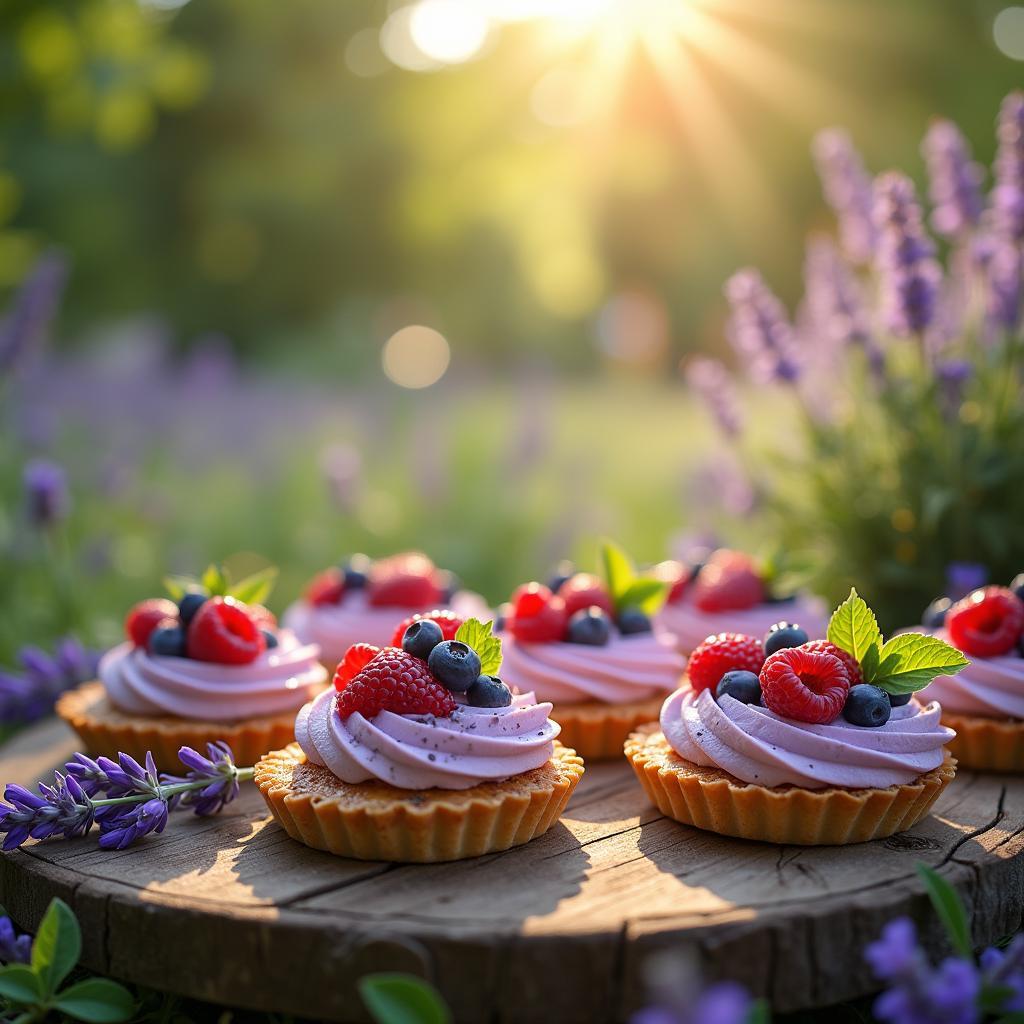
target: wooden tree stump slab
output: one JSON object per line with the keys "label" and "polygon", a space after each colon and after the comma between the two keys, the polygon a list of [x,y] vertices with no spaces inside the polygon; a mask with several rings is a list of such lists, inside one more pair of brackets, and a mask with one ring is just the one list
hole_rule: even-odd
{"label": "wooden tree stump slab", "polygon": [[[35,929],[52,895],[71,903],[82,923],[86,966],[119,978],[205,1000],[344,1022],[366,1021],[355,987],[356,979],[373,970],[406,970],[433,980],[446,995],[459,1022],[506,1024],[544,1019],[583,1024],[621,1021],[643,1002],[645,960],[663,949],[695,956],[709,978],[728,975],[770,999],[777,1012],[826,1005],[872,991],[872,979],[859,952],[894,915],[909,914],[938,952],[943,941],[914,870],[918,860],[936,867],[958,888],[972,912],[974,939],[979,946],[1021,928],[1024,891],[1024,780],[963,772],[940,798],[933,815],[910,832],[884,841],[843,848],[781,847],[723,838],[679,825],[651,808],[626,763],[589,767],[560,825],[523,848],[470,861],[434,866],[402,866],[337,859],[294,843],[273,821],[254,787],[216,819],[179,815],[166,833],[120,853],[101,852],[94,839],[35,844],[0,857],[0,900],[22,928]],[[43,776],[73,751],[75,739],[57,722],[34,727],[0,750],[0,779],[27,784]]]}

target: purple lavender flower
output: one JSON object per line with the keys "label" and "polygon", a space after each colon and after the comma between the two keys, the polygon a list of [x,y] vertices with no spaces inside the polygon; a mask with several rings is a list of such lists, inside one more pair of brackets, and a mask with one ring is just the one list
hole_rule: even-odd
{"label": "purple lavender flower", "polygon": [[101,833],[99,841],[100,848],[122,850],[151,832],[162,833],[167,823],[170,806],[168,800],[162,797],[155,797],[145,802],[120,808],[118,814],[98,819]]}
{"label": "purple lavender flower", "polygon": [[74,754],[71,760],[64,765],[66,774],[75,778],[86,793],[90,796],[94,796],[98,793],[105,792],[110,785],[110,781],[106,773],[95,760],[79,752]]}
{"label": "purple lavender flower", "polygon": [[994,947],[984,950],[979,959],[983,974],[983,982],[986,988],[999,988],[1010,990],[1001,1008],[1003,1012],[1024,1012],[1024,936],[1017,934],[1004,951]]}
{"label": "purple lavender flower", "polygon": [[1021,243],[1002,235],[993,235],[982,243],[977,254],[981,269],[984,284],[986,324],[989,334],[997,335],[1002,332],[1013,332],[1019,326],[1024,295],[1024,260]]}
{"label": "purple lavender flower", "polygon": [[239,793],[238,771],[230,748],[225,742],[215,742],[207,745],[208,758],[192,748],[184,746],[179,750],[179,759],[189,770],[184,777],[165,775],[161,778],[165,785],[188,782],[205,784],[202,789],[194,789],[187,792],[182,799],[182,805],[192,807],[197,815],[205,816],[217,813],[228,803],[235,799]]}
{"label": "purple lavender flower", "polygon": [[875,242],[875,229],[872,217],[872,185],[861,158],[847,134],[840,129],[833,128],[819,133],[812,144],[812,150],[826,199],[837,215],[842,245],[847,256],[854,264],[861,265],[869,263],[874,252]]}
{"label": "purple lavender flower", "polygon": [[962,402],[965,386],[972,376],[974,371],[973,365],[969,360],[959,359],[946,359],[937,363],[935,367],[935,374],[940,386],[942,403],[944,414],[950,418],[954,417],[958,411]]}
{"label": "purple lavender flower", "polygon": [[959,600],[975,590],[981,588],[988,582],[989,572],[988,567],[980,563],[968,562],[951,562],[946,567],[947,596],[954,600]]}
{"label": "purple lavender flower", "polygon": [[994,226],[1000,234],[1017,242],[1024,241],[1024,92],[1017,91],[1006,96],[1001,106],[997,124],[998,149],[994,167],[995,184],[991,198]]}
{"label": "purple lavender flower", "polygon": [[767,286],[758,271],[748,268],[735,273],[726,283],[724,291],[731,306],[731,314],[727,329],[729,340],[755,380],[763,382],[780,381],[791,383],[799,378],[799,366],[793,329],[781,302]]}
{"label": "purple lavender flower", "polygon": [[743,424],[739,401],[732,378],[725,366],[717,360],[705,357],[696,357],[687,364],[685,371],[686,380],[692,390],[700,396],[712,414],[721,431],[728,437],[736,437],[741,432]]}
{"label": "purple lavender flower", "polygon": [[699,993],[688,992],[685,999],[672,999],[672,1005],[659,1004],[642,1009],[631,1017],[630,1024],[743,1024],[749,1017],[753,1004],[749,993],[741,986],[732,982],[723,982],[711,986]]}
{"label": "purple lavender flower", "polygon": [[941,276],[939,265],[936,260],[934,245],[925,233],[913,183],[905,176],[897,172],[887,172],[876,181],[874,214],[878,237],[876,267],[880,281],[880,315],[885,328],[898,336],[905,337],[923,333],[933,321]]}
{"label": "purple lavender flower", "polygon": [[937,233],[948,238],[961,238],[977,226],[983,209],[981,190],[984,174],[982,167],[973,161],[968,144],[955,124],[946,120],[937,120],[932,124],[922,144],[922,152],[926,161],[930,178],[929,195],[933,206],[932,225]]}
{"label": "purple lavender flower", "polygon": [[73,776],[66,776],[56,772],[54,785],[40,784],[38,795],[16,784],[9,784],[4,791],[5,804],[0,804],[0,832],[5,834],[3,849],[10,850],[22,845],[28,838],[43,839],[58,835],[68,838],[83,834],[91,827],[96,813],[91,799]]}
{"label": "purple lavender flower", "polygon": [[8,373],[17,367],[44,336],[59,306],[66,278],[67,267],[64,258],[54,251],[43,255],[19,289],[11,311],[0,326],[0,375]]}
{"label": "purple lavender flower", "polygon": [[122,752],[118,754],[117,762],[103,756],[99,757],[96,763],[105,775],[107,780],[106,791],[110,797],[119,797],[135,795],[160,796],[160,781],[158,772],[151,752],[146,753],[145,768],[129,755]]}
{"label": "purple lavender flower", "polygon": [[62,467],[52,461],[41,459],[30,460],[23,471],[23,481],[29,518],[33,525],[43,529],[51,527],[66,518],[69,510],[70,502],[66,475]]}
{"label": "purple lavender flower", "polygon": [[74,637],[66,637],[58,643],[54,657],[32,645],[21,648],[18,656],[24,671],[23,675],[0,671],[0,721],[10,723],[30,722],[50,712],[58,696],[68,689],[95,677],[99,658],[98,652],[86,649]]}
{"label": "purple lavender flower", "polygon": [[26,934],[16,935],[12,920],[6,916],[0,916],[0,963],[30,963],[32,944],[31,936]]}

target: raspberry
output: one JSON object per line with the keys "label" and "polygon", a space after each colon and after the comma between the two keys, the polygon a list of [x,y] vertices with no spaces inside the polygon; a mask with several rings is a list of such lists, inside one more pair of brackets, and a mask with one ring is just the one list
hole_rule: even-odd
{"label": "raspberry", "polygon": [[381,648],[367,643],[357,643],[349,647],[342,660],[337,667],[333,682],[336,689],[340,691],[372,660],[381,652]]}
{"label": "raspberry", "polygon": [[311,580],[306,589],[305,596],[308,603],[314,606],[337,604],[341,601],[345,590],[345,583],[344,576],[338,568],[332,567],[319,573]]}
{"label": "raspberry", "polygon": [[437,581],[438,574],[432,561],[424,555],[416,553],[407,553],[376,561],[370,569],[368,593],[368,602],[371,606],[430,607],[442,601],[444,597],[442,588]]}
{"label": "raspberry", "polygon": [[746,609],[760,604],[764,599],[765,593],[764,586],[753,559],[744,554],[723,549],[715,552],[701,570],[694,585],[694,602],[700,610],[708,612]]}
{"label": "raspberry", "polygon": [[126,635],[136,646],[145,647],[153,630],[166,619],[175,620],[170,624],[177,625],[179,612],[176,604],[168,599],[155,598],[142,601],[133,606],[125,618],[124,627]]}
{"label": "raspberry", "polygon": [[824,639],[810,641],[800,646],[801,649],[819,653],[826,653],[838,658],[846,668],[851,686],[858,685],[863,682],[863,674],[859,663],[855,657],[836,645]]}
{"label": "raspberry", "polygon": [[673,560],[667,560],[655,565],[652,570],[654,577],[667,584],[669,588],[667,592],[666,603],[671,604],[677,603],[683,596],[690,578],[690,570],[680,562]]}
{"label": "raspberry", "polygon": [[440,717],[447,717],[456,709],[456,703],[452,694],[434,679],[423,661],[395,648],[387,647],[375,656],[347,685],[337,696],[338,715],[344,720],[356,711],[371,719],[384,709],[399,714],[430,714]]}
{"label": "raspberry", "polygon": [[706,638],[690,655],[687,668],[691,687],[697,694],[706,689],[714,689],[725,673],[736,670],[744,670],[758,674],[765,660],[762,644],[758,638],[736,633],[722,633]]}
{"label": "raspberry", "polygon": [[993,657],[1009,653],[1018,641],[1024,628],[1024,602],[1009,588],[989,586],[975,591],[951,607],[946,616],[946,629],[951,640],[962,652],[980,657]]}
{"label": "raspberry", "polygon": [[844,663],[833,654],[801,648],[782,649],[770,656],[765,662],[760,674],[763,704],[782,717],[813,724],[828,724],[835,720],[842,712],[850,687],[850,680]]}
{"label": "raspberry", "polygon": [[401,648],[404,635],[407,628],[414,622],[425,618],[434,621],[441,628],[443,640],[453,640],[464,619],[450,610],[435,610],[425,613],[417,613],[404,619],[397,627],[391,641],[391,646]]}
{"label": "raspberry", "polygon": [[556,595],[564,601],[566,615],[571,616],[574,612],[593,606],[599,607],[610,616],[614,616],[614,605],[606,587],[600,578],[588,573],[576,573],[561,584]]}
{"label": "raspberry", "polygon": [[223,664],[250,664],[266,650],[266,639],[245,605],[232,598],[217,596],[209,599],[200,607],[188,627],[186,641],[188,657],[198,660]]}
{"label": "raspberry", "polygon": [[510,612],[505,627],[506,631],[518,640],[526,642],[554,642],[562,639],[567,625],[567,617],[564,600],[559,596],[552,594],[549,588],[539,583],[534,582],[520,586],[512,595]]}

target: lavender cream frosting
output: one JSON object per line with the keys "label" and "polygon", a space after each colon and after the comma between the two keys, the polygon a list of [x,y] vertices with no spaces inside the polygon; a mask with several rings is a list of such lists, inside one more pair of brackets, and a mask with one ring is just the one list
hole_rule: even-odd
{"label": "lavender cream frosting", "polygon": [[746,704],[724,695],[717,703],[708,689],[697,695],[687,686],[675,691],[664,703],[659,721],[666,740],[678,755],[695,764],[718,768],[747,783],[771,787],[789,784],[812,790],[832,786],[851,788],[881,788],[909,783],[918,776],[939,766],[944,758],[943,746],[956,735],[940,724],[941,707],[934,701],[922,705],[914,698],[905,706],[893,708],[890,720],[881,727],[858,727],[841,718],[828,725],[810,724],[783,718],[764,707]]}
{"label": "lavender cream frosting", "polygon": [[597,701],[611,704],[648,699],[666,693],[678,685],[685,666],[685,659],[675,650],[672,637],[663,633],[644,633],[626,636],[615,635],[607,645],[593,646],[563,642],[543,643],[523,643],[506,634],[502,637],[504,659],[501,676],[507,684],[520,690],[537,692],[543,699],[559,703]]}
{"label": "lavender cream frosting", "polygon": [[292,711],[316,695],[326,681],[326,673],[319,661],[319,649],[314,645],[300,643],[291,632],[281,630],[278,647],[268,650],[253,662],[245,665],[224,665],[184,658],[152,655],[130,643],[124,643],[108,651],[100,661],[99,674],[111,702],[124,713],[142,715],[168,715],[217,722],[231,722]]}
{"label": "lavender cream frosting", "polygon": [[[939,676],[922,691],[922,697],[940,702],[948,712],[988,717],[1024,719],[1024,658],[1012,655],[988,658],[972,657],[970,664],[952,676]],[[941,629],[935,634],[949,643],[949,636]]]}
{"label": "lavender cream frosting", "polygon": [[679,650],[688,655],[709,636],[723,632],[730,632],[761,637],[777,622],[786,621],[796,623],[806,630],[810,639],[820,639],[826,635],[828,616],[825,602],[805,594],[787,602],[765,603],[747,609],[716,612],[701,612],[685,594],[681,600],[664,605],[658,616],[658,625],[676,636]]}
{"label": "lavender cream frosting", "polygon": [[337,711],[335,690],[327,690],[301,709],[295,722],[295,737],[309,761],[327,768],[342,781],[353,784],[375,779],[403,789],[466,789],[486,781],[500,781],[544,765],[550,759],[560,727],[549,719],[551,703],[537,703],[532,694],[516,695],[510,707],[485,709],[462,704],[447,718],[382,711],[369,720],[357,711],[343,721]]}
{"label": "lavender cream frosting", "polygon": [[[381,647],[390,644],[395,629],[402,620],[413,614],[433,611],[436,605],[429,608],[404,608],[392,606],[375,607],[369,604],[365,592],[357,591],[346,595],[339,604],[314,606],[304,600],[297,601],[286,610],[282,620],[283,625],[292,630],[304,643],[314,643],[320,646],[323,663],[330,665],[340,662],[350,646],[361,641]],[[475,617],[485,621],[492,616],[481,596],[469,591],[459,591],[447,607],[464,618]]]}

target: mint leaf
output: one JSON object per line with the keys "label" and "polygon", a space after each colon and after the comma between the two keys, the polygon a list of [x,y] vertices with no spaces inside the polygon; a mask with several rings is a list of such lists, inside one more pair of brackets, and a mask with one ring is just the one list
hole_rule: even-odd
{"label": "mint leaf", "polygon": [[629,607],[635,607],[640,609],[647,615],[654,615],[664,602],[668,592],[668,583],[653,578],[643,577],[634,580],[626,590],[615,602],[616,610],[620,611]]}
{"label": "mint leaf", "polygon": [[608,539],[601,544],[601,558],[606,582],[614,605],[618,609],[621,596],[626,593],[636,578],[635,570],[631,561],[624,551]]}
{"label": "mint leaf", "polygon": [[481,662],[481,675],[496,675],[502,663],[501,642],[500,638],[492,635],[492,622],[482,623],[474,617],[465,621],[458,629],[455,639],[468,645],[479,655]]}
{"label": "mint leaf", "polygon": [[70,986],[58,995],[54,1002],[54,1008],[75,1019],[93,1024],[117,1024],[132,1018],[135,1008],[135,1001],[131,993],[121,985],[113,981],[99,977],[87,979]]}
{"label": "mint leaf", "polygon": [[851,655],[861,664],[872,645],[882,645],[882,636],[874,614],[855,589],[851,589],[850,595],[834,612],[828,625],[827,640]]}
{"label": "mint leaf", "polygon": [[916,692],[938,676],[951,674],[967,666],[969,662],[960,651],[937,637],[918,633],[909,633],[893,637],[884,644],[879,652],[880,662],[871,682],[893,694],[902,694]]}
{"label": "mint leaf", "polygon": [[33,1005],[42,1001],[44,997],[43,986],[41,979],[31,967],[21,964],[10,964],[0,968],[0,998],[22,1005]]}
{"label": "mint leaf", "polygon": [[959,895],[949,882],[926,864],[919,862],[916,866],[917,872],[925,886],[929,898],[946,931],[953,946],[962,957],[973,959],[974,953],[967,915]]}
{"label": "mint leaf", "polygon": [[201,579],[202,586],[207,590],[210,596],[224,596],[228,594],[230,584],[227,576],[220,566],[212,563],[204,572]]}
{"label": "mint leaf", "polygon": [[68,905],[59,898],[53,898],[50,903],[37,932],[32,948],[31,966],[47,995],[54,993],[76,964],[81,953],[81,933],[77,920]]}
{"label": "mint leaf", "polygon": [[195,581],[189,577],[179,576],[168,576],[163,578],[163,584],[171,599],[177,602],[187,593],[189,589],[195,586]]}
{"label": "mint leaf", "polygon": [[426,981],[411,975],[396,973],[381,973],[363,976],[357,984],[361,997],[375,1024],[450,1024],[452,1015],[437,990]]}
{"label": "mint leaf", "polygon": [[271,593],[279,571],[276,567],[270,566],[243,579],[229,588],[228,594],[240,602],[247,604],[263,604]]}

